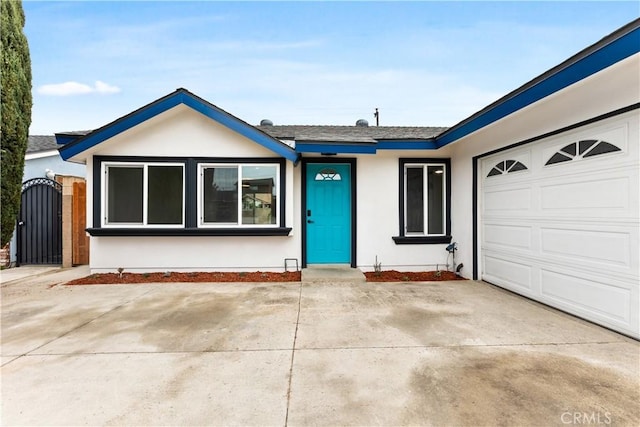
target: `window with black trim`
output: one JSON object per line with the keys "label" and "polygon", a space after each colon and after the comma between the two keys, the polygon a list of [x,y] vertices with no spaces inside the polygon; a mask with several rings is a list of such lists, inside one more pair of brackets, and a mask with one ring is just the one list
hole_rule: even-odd
{"label": "window with black trim", "polygon": [[286,226],[285,210],[286,186],[286,160],[282,158],[215,158],[104,156],[93,156],[93,226],[86,230],[92,236],[288,236],[292,228]]}
{"label": "window with black trim", "polygon": [[275,164],[200,164],[198,200],[199,208],[199,226],[207,227],[226,226],[276,226],[279,222],[279,165]]}
{"label": "window with black trim", "polygon": [[400,159],[400,235],[394,238],[395,243],[447,243],[451,240],[450,231],[450,159]]}
{"label": "window with black trim", "polygon": [[150,226],[156,227],[171,226],[184,226],[185,220],[184,164],[166,163],[104,163],[104,208],[103,226],[131,227]]}

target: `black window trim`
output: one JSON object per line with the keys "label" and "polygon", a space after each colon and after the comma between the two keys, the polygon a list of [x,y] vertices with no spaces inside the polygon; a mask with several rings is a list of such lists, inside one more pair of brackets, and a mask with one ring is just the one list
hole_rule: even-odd
{"label": "black window trim", "polygon": [[[93,227],[85,229],[92,236],[289,236],[292,227],[286,227],[286,159],[279,157],[248,157],[230,158],[208,157],[164,157],[132,156],[93,156]],[[185,207],[185,225],[178,227],[155,227],[151,226],[131,227],[102,227],[102,205],[104,197],[102,193],[104,176],[102,172],[102,164],[111,162],[144,164],[149,163],[165,163],[184,164],[185,187],[184,191]],[[246,163],[255,164],[263,163],[276,164],[280,167],[279,207],[280,213],[279,224],[272,227],[249,227],[245,226],[216,228],[198,228],[197,196],[198,171],[200,163],[234,164],[241,165]]]}
{"label": "black window trim", "polygon": [[[176,162],[162,161],[164,162],[152,162],[148,161],[140,162],[121,162],[111,160],[102,162],[102,166],[100,172],[101,179],[105,177],[109,168],[128,167],[133,167],[143,169],[143,176],[148,177],[148,173],[149,167],[164,165],[174,166],[182,168],[183,186],[183,193],[182,197],[183,201],[182,224],[145,224],[149,218],[143,218],[141,223],[129,223],[109,222],[107,216],[108,206],[103,206],[106,210],[99,213],[101,228],[184,228],[186,224],[186,213],[183,208],[186,204],[185,184],[186,180],[186,164],[180,161]],[[104,192],[109,192],[109,184],[103,181],[101,188],[101,195],[104,199]],[[149,199],[146,188],[142,194],[146,194]],[[148,204],[148,200],[145,200],[142,205]]]}
{"label": "black window trim", "polygon": [[[396,244],[448,244],[452,241],[451,230],[451,158],[399,158],[399,185],[398,189],[399,203],[398,213],[399,217],[399,232],[398,236],[393,236],[392,238]],[[445,185],[446,189],[445,200],[446,204],[445,213],[445,234],[434,236],[407,236],[405,230],[405,180],[404,173],[406,164],[420,164],[424,165],[431,164],[445,164]]]}

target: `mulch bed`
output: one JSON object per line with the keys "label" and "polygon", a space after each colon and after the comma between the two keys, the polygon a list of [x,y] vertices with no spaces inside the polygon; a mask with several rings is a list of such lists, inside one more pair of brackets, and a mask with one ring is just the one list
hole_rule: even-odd
{"label": "mulch bed", "polygon": [[269,272],[192,272],[186,273],[174,272],[162,273],[164,272],[142,273],[123,273],[121,276],[117,273],[98,273],[66,283],[68,285],[114,284],[170,283],[181,282],[195,283],[216,282],[297,282],[301,281],[301,272],[285,272],[281,273]]}
{"label": "mulch bed", "polygon": [[466,280],[453,272],[447,271],[408,272],[401,272],[393,270],[387,270],[389,271],[373,272],[364,272],[368,282],[396,282],[419,281],[439,281],[462,280]]}
{"label": "mulch bed", "polygon": [[[68,282],[66,285],[122,284],[167,283],[183,283],[240,282],[301,282],[301,272],[297,272],[196,272],[182,273],[178,272],[130,273],[98,273]],[[419,281],[433,281],[466,280],[453,272],[445,271],[415,272],[401,272],[392,270],[377,272],[364,272],[368,282],[396,282]]]}

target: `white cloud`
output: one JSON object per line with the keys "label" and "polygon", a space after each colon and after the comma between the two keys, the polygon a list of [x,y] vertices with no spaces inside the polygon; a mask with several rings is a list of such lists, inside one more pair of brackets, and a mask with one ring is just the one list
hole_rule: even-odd
{"label": "white cloud", "polygon": [[86,84],[73,81],[65,82],[63,83],[42,85],[37,90],[37,92],[42,95],[57,96],[68,96],[89,94],[93,93],[100,94],[113,94],[122,91],[119,87],[110,85],[101,81],[96,81],[93,87]]}
{"label": "white cloud", "polygon": [[113,86],[101,81],[96,81],[95,84],[95,92],[102,94],[111,94],[120,92],[120,88],[116,86]]}

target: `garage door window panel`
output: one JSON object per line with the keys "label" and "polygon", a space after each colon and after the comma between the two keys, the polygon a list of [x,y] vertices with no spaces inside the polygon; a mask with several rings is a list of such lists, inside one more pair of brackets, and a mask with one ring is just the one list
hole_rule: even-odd
{"label": "garage door window panel", "polygon": [[549,159],[545,164],[545,166],[587,158],[600,155],[621,151],[620,148],[608,142],[599,140],[592,139],[590,140],[582,140],[567,145],[562,148],[552,156]]}
{"label": "garage door window panel", "polygon": [[519,161],[515,160],[506,160],[500,162],[493,167],[488,174],[487,177],[497,176],[505,174],[523,171],[528,169],[524,164]]}

